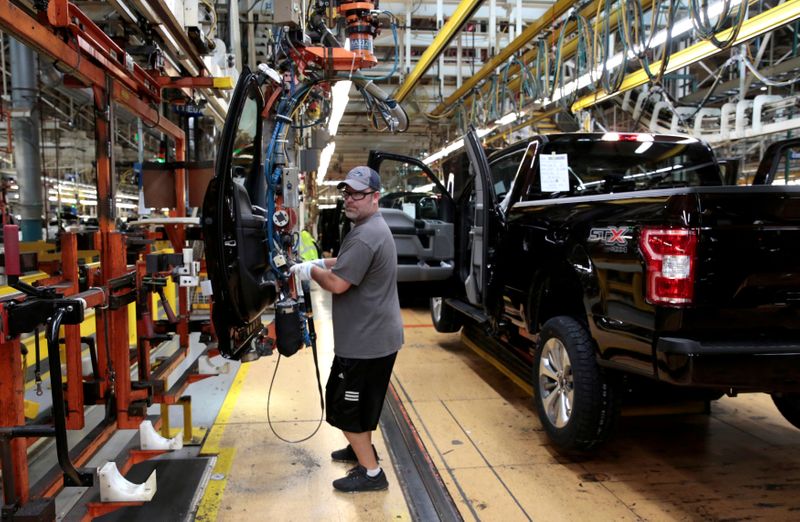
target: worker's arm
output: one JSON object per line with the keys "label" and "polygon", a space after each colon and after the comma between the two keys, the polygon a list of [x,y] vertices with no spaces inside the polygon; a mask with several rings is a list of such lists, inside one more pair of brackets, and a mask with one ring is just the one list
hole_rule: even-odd
{"label": "worker's arm", "polygon": [[[349,289],[352,283],[338,276],[330,270],[324,270],[319,267],[315,266],[311,270],[311,278],[318,283],[323,289],[335,294],[339,294],[343,293]],[[326,264],[328,267],[335,263],[335,258],[333,263],[330,265]]]}

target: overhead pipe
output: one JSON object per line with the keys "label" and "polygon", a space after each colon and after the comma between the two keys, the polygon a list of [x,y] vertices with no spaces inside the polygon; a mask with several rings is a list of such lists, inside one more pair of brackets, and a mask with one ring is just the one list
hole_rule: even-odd
{"label": "overhead pipe", "polygon": [[13,38],[9,38],[10,44],[12,103],[12,129],[15,139],[13,152],[19,189],[19,206],[21,217],[22,241],[37,241],[42,239],[42,214],[43,208],[39,135],[39,119],[36,104],[38,93],[37,79],[38,55],[31,49]]}
{"label": "overhead pipe", "polygon": [[483,0],[462,0],[451,17],[438,33],[431,46],[426,49],[414,68],[394,95],[394,99],[398,102],[402,102],[411,92],[436,59],[447,47],[452,40],[469,20],[480,5]]}

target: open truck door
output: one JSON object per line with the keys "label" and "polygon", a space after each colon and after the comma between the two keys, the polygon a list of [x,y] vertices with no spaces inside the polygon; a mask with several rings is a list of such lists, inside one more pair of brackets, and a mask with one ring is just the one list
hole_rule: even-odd
{"label": "open truck door", "polygon": [[202,225],[206,248],[207,269],[212,286],[214,302],[212,320],[219,341],[218,348],[223,356],[233,359],[240,359],[263,328],[261,316],[265,309],[275,302],[277,291],[275,276],[270,269],[268,247],[265,233],[267,216],[266,184],[262,166],[262,121],[260,116],[265,105],[256,75],[245,67],[234,90],[222,134],[214,176],[207,189],[202,210]]}
{"label": "open truck door", "polygon": [[414,158],[387,152],[371,151],[368,164],[381,175],[383,192],[380,202],[380,211],[394,236],[398,257],[398,283],[402,292],[403,287],[413,288],[415,295],[426,296],[450,295],[454,289],[455,260],[454,245],[454,206],[452,197],[441,182],[428,166]]}
{"label": "open truck door", "polygon": [[469,264],[465,265],[466,271],[464,283],[467,298],[470,304],[485,311],[486,307],[485,299],[488,293],[487,283],[489,278],[488,269],[489,238],[493,232],[491,228],[490,212],[494,210],[496,199],[490,176],[490,170],[487,158],[475,129],[471,128],[464,138],[466,151],[469,159],[470,173],[473,179],[473,192],[472,219],[467,231],[468,239]]}
{"label": "open truck door", "polygon": [[391,153],[374,151],[370,155],[369,166],[379,172],[386,191],[381,200],[381,211],[394,236],[398,254],[398,282],[399,286],[415,284],[415,295],[431,297],[431,308],[434,325],[439,331],[457,331],[461,324],[461,315],[456,309],[481,321],[485,318],[485,304],[488,246],[484,238],[489,230],[487,209],[493,211],[496,197],[491,183],[487,159],[476,132],[472,129],[465,138],[470,173],[459,172],[457,176],[444,175],[450,186],[454,176],[462,186],[452,187],[450,192],[427,165],[416,159]]}

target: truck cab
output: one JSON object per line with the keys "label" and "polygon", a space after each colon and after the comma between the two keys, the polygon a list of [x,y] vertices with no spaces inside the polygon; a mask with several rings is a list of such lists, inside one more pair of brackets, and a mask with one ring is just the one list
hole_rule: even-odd
{"label": "truck cab", "polygon": [[[457,331],[462,325],[477,324],[503,342],[509,354],[529,368],[536,407],[546,432],[560,448],[585,450],[595,448],[611,433],[623,393],[641,382],[673,390],[675,395],[711,398],[743,392],[768,392],[788,420],[800,426],[800,376],[791,370],[800,360],[800,309],[792,296],[800,293],[800,196],[800,188],[772,184],[790,155],[785,144],[769,150],[756,177],[757,186],[724,186],[721,169],[708,145],[688,136],[606,133],[541,135],[486,156],[474,131],[464,136],[466,161],[458,172],[445,171],[442,182],[433,182],[452,214],[413,220],[413,226],[399,227],[389,219],[404,264],[413,265],[417,276],[436,274],[437,285],[421,289],[430,296],[433,322],[438,331]],[[413,164],[433,180],[437,177],[422,161],[373,153],[370,164],[384,176],[391,175],[391,161]],[[424,245],[437,244],[442,257],[423,260]]]}

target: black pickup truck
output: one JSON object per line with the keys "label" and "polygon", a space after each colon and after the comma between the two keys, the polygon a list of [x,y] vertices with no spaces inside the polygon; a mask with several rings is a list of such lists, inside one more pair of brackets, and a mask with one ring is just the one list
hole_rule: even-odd
{"label": "black pickup truck", "polygon": [[505,345],[512,356],[528,365],[540,421],[555,444],[564,449],[591,449],[608,437],[618,415],[621,397],[640,381],[679,395],[712,399],[744,392],[769,392],[780,411],[794,426],[800,426],[800,189],[787,182],[797,167],[796,140],[770,146],[751,186],[724,185],[721,167],[708,145],[691,137],[642,134],[559,134],[536,137],[487,156],[473,130],[465,136],[465,160],[445,168],[441,181],[422,161],[389,153],[372,152],[370,162],[391,190],[424,190],[435,203],[423,217],[413,207],[381,210],[395,235],[398,248],[400,285],[415,284],[430,296],[434,325],[439,331],[452,332],[467,324],[479,325]]}

